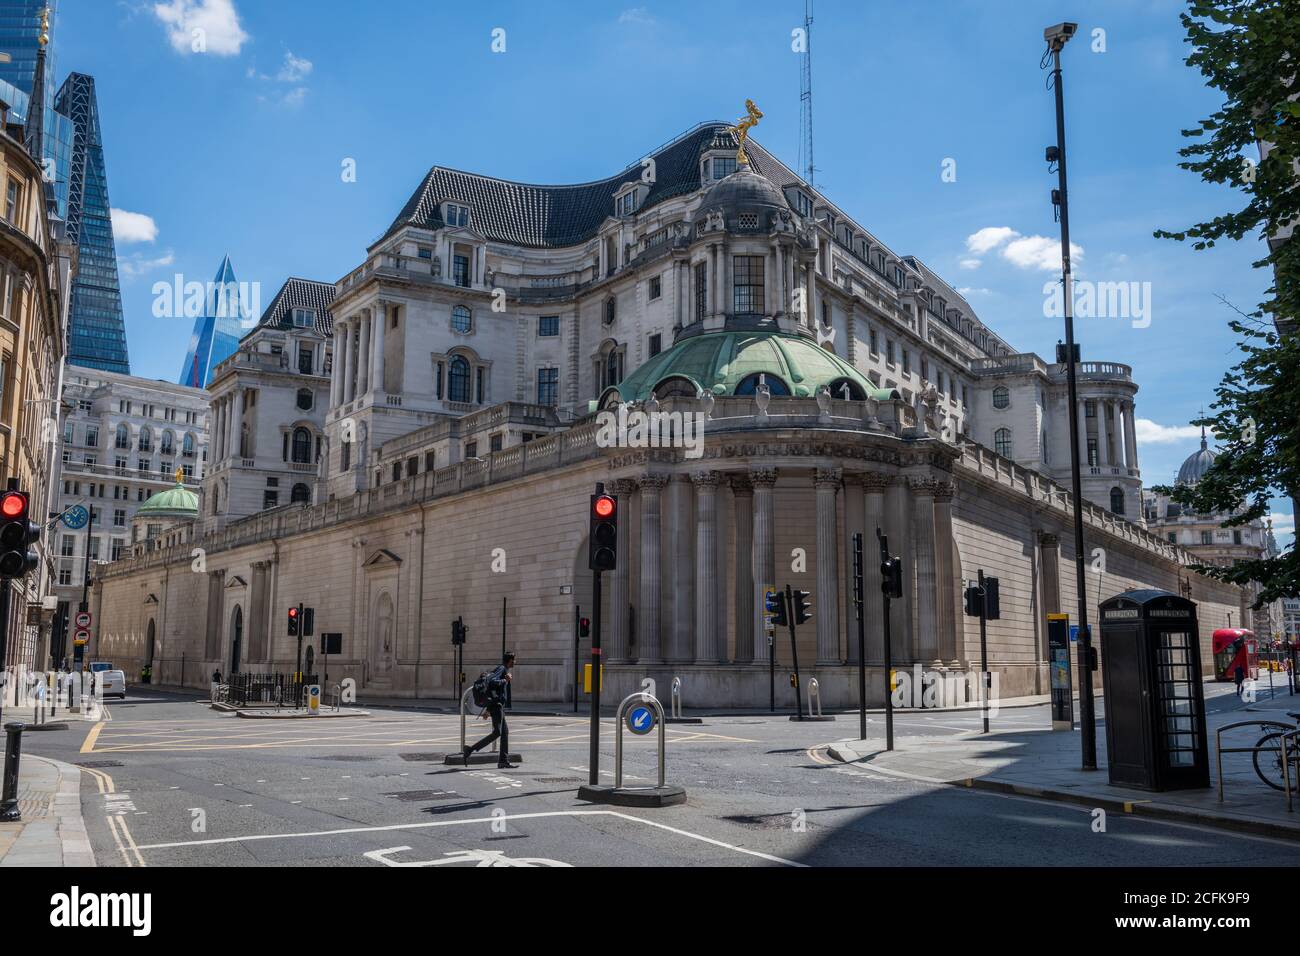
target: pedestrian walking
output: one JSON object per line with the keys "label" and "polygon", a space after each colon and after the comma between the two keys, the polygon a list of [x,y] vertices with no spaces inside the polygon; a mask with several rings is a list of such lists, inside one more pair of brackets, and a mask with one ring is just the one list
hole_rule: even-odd
{"label": "pedestrian walking", "polygon": [[1239,699],[1242,697],[1245,674],[1245,668],[1240,663],[1236,665],[1234,672],[1234,679],[1236,687],[1236,695]]}
{"label": "pedestrian walking", "polygon": [[498,769],[507,769],[516,766],[509,763],[508,727],[504,716],[504,705],[509,697],[515,656],[513,652],[506,652],[503,657],[502,664],[480,676],[473,687],[475,702],[480,704],[483,708],[479,715],[480,720],[490,715],[493,731],[472,746],[466,746],[463,751],[463,765],[468,766],[470,755],[486,747],[495,740],[500,739]]}

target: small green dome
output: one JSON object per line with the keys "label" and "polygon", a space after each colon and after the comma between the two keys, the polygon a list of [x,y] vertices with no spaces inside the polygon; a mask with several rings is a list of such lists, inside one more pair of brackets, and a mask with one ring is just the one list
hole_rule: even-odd
{"label": "small green dome", "polygon": [[846,384],[851,398],[877,397],[878,389],[853,366],[806,336],[768,331],[722,331],[694,335],[680,339],[673,347],[647,361],[615,388],[622,402],[646,400],[657,388],[673,381],[718,395],[752,394],[759,375],[764,375],[773,395],[813,397],[823,384],[831,388],[834,397],[841,398]]}
{"label": "small green dome", "polygon": [[173,488],[154,494],[135,512],[136,517],[197,517],[199,510],[198,495],[178,484]]}

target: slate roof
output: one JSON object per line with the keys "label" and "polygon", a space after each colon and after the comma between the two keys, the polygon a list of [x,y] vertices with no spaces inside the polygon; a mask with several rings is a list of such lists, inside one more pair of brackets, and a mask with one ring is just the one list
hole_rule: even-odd
{"label": "slate roof", "polygon": [[[577,245],[593,237],[604,219],[615,215],[614,196],[621,185],[641,178],[643,166],[641,160],[616,174],[600,181],[571,185],[546,185],[524,184],[438,166],[432,167],[379,242],[406,225],[435,230],[442,227],[441,203],[457,200],[473,208],[472,227],[492,240],[522,246],[549,248]],[[640,210],[701,187],[698,157],[709,148],[734,148],[734,138],[723,122],[708,122],[696,127],[651,154],[657,178]],[[798,177],[752,139],[746,144],[752,168],[781,188],[800,181]]]}
{"label": "slate roof", "polygon": [[291,309],[296,308],[306,308],[316,310],[316,331],[327,338],[333,335],[333,319],[330,310],[337,289],[333,283],[291,277],[284,283],[260,318],[255,329],[264,327],[292,328]]}

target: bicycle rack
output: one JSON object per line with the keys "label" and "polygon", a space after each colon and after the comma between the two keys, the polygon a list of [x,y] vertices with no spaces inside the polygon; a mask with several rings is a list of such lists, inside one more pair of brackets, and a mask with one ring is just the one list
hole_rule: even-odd
{"label": "bicycle rack", "polygon": [[1287,738],[1300,733],[1294,725],[1270,720],[1251,720],[1232,723],[1216,728],[1216,761],[1218,784],[1218,800],[1221,804],[1224,800],[1222,768],[1222,753],[1256,753],[1261,749],[1256,746],[1222,748],[1221,740],[1224,731],[1245,727],[1271,727],[1280,729],[1283,733],[1281,740],[1283,759],[1283,772],[1288,804],[1288,812],[1292,811],[1292,789],[1290,775],[1290,762],[1288,758]]}
{"label": "bicycle rack", "polygon": [[820,698],[819,685],[817,678],[811,677],[808,683],[809,705],[809,716],[815,718],[820,718],[823,716]]}
{"label": "bicycle rack", "polygon": [[682,711],[682,697],[681,693],[682,683],[680,677],[674,676],[672,681],[671,690],[671,714],[674,719],[680,720],[683,716]]}
{"label": "bicycle rack", "polygon": [[341,683],[333,683],[333,691],[334,701],[333,710],[338,713],[341,709]]}

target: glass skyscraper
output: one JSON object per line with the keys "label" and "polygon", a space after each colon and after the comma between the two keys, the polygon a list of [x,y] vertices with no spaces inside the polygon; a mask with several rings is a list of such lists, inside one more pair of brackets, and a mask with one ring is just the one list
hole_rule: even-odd
{"label": "glass skyscraper", "polygon": [[45,113],[43,150],[48,176],[54,189],[60,218],[67,218],[70,165],[73,139],[73,122],[55,108],[55,59],[53,45],[57,22],[58,0],[0,0],[0,52],[8,54],[11,61],[0,64],[0,98],[10,106],[10,122],[26,125],[36,70],[41,13],[47,5],[50,10],[49,42],[46,48],[45,67],[43,80]]}
{"label": "glass skyscraper", "polygon": [[67,230],[69,240],[78,246],[78,267],[73,280],[69,324],[68,364],[126,374],[130,372],[104,158],[93,76],[72,72],[54,97],[56,112],[70,118],[74,131],[68,177]]}
{"label": "glass skyscraper", "polygon": [[196,318],[188,350],[178,383],[189,387],[206,388],[217,365],[234,353],[245,330],[244,325],[256,317],[251,314],[252,303],[246,302],[228,255],[223,258],[215,278],[206,290],[204,314]]}

